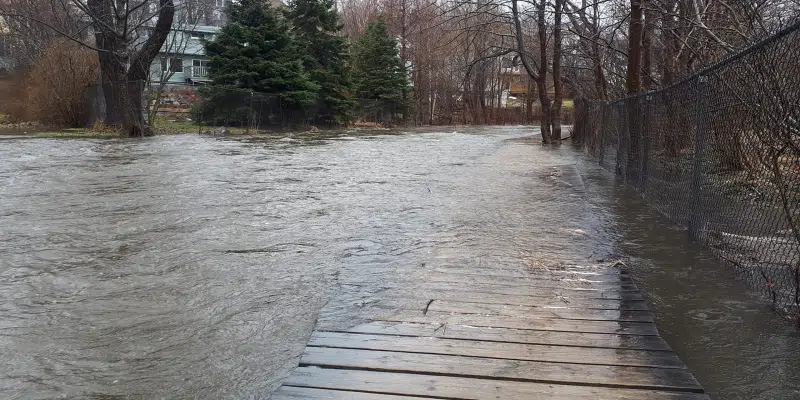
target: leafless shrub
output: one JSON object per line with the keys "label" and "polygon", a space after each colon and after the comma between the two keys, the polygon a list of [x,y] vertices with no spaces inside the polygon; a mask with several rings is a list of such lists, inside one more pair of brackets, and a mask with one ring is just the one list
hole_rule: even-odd
{"label": "leafless shrub", "polygon": [[76,127],[84,125],[87,120],[84,94],[86,87],[97,82],[99,71],[97,59],[90,51],[73,42],[63,40],[59,40],[50,45],[26,77],[27,116],[44,124],[55,126]]}

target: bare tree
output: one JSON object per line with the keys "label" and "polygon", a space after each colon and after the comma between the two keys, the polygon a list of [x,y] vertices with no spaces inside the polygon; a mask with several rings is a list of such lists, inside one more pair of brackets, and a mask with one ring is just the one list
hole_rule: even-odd
{"label": "bare tree", "polygon": [[201,22],[208,24],[215,23],[211,11],[215,10],[213,2],[200,0],[201,1],[183,1],[177,6],[172,28],[154,61],[156,61],[156,66],[149,69],[148,78],[146,83],[147,101],[147,122],[152,126],[163,103],[167,87],[170,82],[175,75],[177,68],[173,65],[178,56],[183,54],[191,47],[200,46],[200,38],[194,38],[192,32],[197,29]]}
{"label": "bare tree", "polygon": [[564,0],[555,0],[554,24],[553,37],[553,50],[552,65],[554,92],[554,98],[551,112],[552,134],[551,141],[554,143],[560,143],[562,138],[561,123],[561,113],[563,101],[563,95],[561,63],[562,57],[562,15]]}
{"label": "bare tree", "polygon": [[[4,4],[0,10],[0,15],[32,24],[43,26],[56,34],[74,41],[92,50],[97,54],[101,71],[100,75],[107,112],[106,119],[109,124],[119,126],[124,136],[147,136],[153,133],[145,123],[142,96],[144,87],[143,83],[147,78],[151,64],[164,43],[171,28],[175,11],[175,3],[171,0],[121,0],[49,0],[48,9],[54,15],[76,15],[77,29],[64,30],[31,10],[18,11]],[[94,40],[87,35],[80,35],[90,28]]]}

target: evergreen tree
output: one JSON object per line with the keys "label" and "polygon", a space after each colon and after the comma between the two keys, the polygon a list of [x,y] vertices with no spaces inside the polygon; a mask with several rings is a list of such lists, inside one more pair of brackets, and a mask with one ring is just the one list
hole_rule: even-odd
{"label": "evergreen tree", "polygon": [[274,94],[281,98],[281,107],[300,109],[316,102],[319,86],[313,82],[303,65],[302,59],[298,56],[301,47],[292,35],[288,21],[265,0],[240,0],[229,5],[227,11],[229,18],[229,23],[223,27],[214,41],[205,42],[205,50],[210,59],[209,77],[213,85],[247,89],[263,93]]}
{"label": "evergreen tree", "polygon": [[383,19],[380,18],[369,23],[365,34],[359,41],[356,47],[354,67],[354,73],[356,82],[357,94],[360,98],[383,100],[388,106],[393,115],[399,113],[405,114],[407,107],[406,95],[409,88],[407,73],[399,54],[397,41],[389,35],[388,29]]}
{"label": "evergreen tree", "polygon": [[312,81],[319,86],[319,111],[316,119],[324,121],[348,122],[355,102],[352,98],[353,87],[350,70],[348,63],[349,51],[346,38],[337,35],[343,28],[334,0],[292,0],[289,4],[286,14],[292,25],[299,43],[304,47],[303,64],[310,75]]}

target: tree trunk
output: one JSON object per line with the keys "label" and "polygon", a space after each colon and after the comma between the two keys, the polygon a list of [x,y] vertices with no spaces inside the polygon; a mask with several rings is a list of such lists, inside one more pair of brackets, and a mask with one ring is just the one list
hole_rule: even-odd
{"label": "tree trunk", "polygon": [[[668,86],[675,80],[675,71],[676,61],[680,44],[678,37],[679,33],[678,29],[679,25],[674,16],[670,14],[662,15],[662,25],[661,34],[664,44],[663,48],[662,77],[662,86]],[[668,12],[670,12],[678,7],[677,3],[674,1],[669,4]]]}
{"label": "tree trunk", "polygon": [[140,137],[151,136],[154,134],[152,130],[144,121],[143,94],[143,81],[133,81],[124,86],[126,90],[124,94],[127,101],[123,111],[125,112],[122,125],[123,132],[126,132],[129,137]]}
{"label": "tree trunk", "polygon": [[561,60],[562,56],[561,51],[562,46],[561,33],[561,28],[562,11],[564,0],[555,0],[554,28],[553,35],[553,61],[552,65],[554,89],[554,98],[551,113],[551,121],[552,125],[551,142],[557,144],[561,143],[562,134],[561,125],[562,93],[561,70]]}
{"label": "tree trunk", "polygon": [[111,0],[87,0],[88,15],[92,20],[101,73],[101,78],[106,106],[106,124],[119,126],[124,136],[147,136],[153,134],[144,120],[142,101],[144,87],[143,82],[147,79],[150,66],[166,40],[172,25],[175,11],[173,0],[159,0],[159,9],[158,18],[147,41],[131,55],[130,51],[133,45],[128,39],[132,25],[129,20],[131,14],[120,14],[113,10]]}
{"label": "tree trunk", "polygon": [[628,94],[635,94],[641,90],[641,74],[643,23],[643,0],[631,0],[631,13],[629,31],[628,60],[626,82],[626,86]]}
{"label": "tree trunk", "polygon": [[604,100],[608,99],[607,80],[603,68],[603,56],[600,45],[600,31],[599,27],[600,21],[599,2],[595,1],[592,6],[593,13],[592,16],[592,30],[593,36],[592,47],[594,59],[594,74],[597,93],[598,98]]}
{"label": "tree trunk", "polygon": [[120,51],[124,46],[116,32],[110,31],[105,28],[114,24],[111,2],[100,0],[88,0],[87,6],[92,16],[95,33],[95,43],[98,50],[98,58],[100,70],[101,85],[106,107],[105,124],[113,126],[119,126],[123,119],[121,114],[122,106],[122,93],[118,85],[125,77],[125,65],[118,61]]}
{"label": "tree trunk", "polygon": [[534,112],[533,108],[534,104],[534,82],[532,79],[528,79],[528,85],[526,97],[526,108],[525,123],[532,123],[534,119]]}
{"label": "tree trunk", "polygon": [[542,112],[542,116],[540,126],[543,143],[548,144],[553,142],[550,119],[551,119],[551,106],[547,91],[547,38],[545,18],[547,0],[541,0],[538,4],[538,17],[537,21],[540,52],[540,60],[537,83]]}
{"label": "tree trunk", "polygon": [[655,86],[652,73],[652,53],[653,37],[655,33],[655,11],[645,6],[644,7],[644,17],[642,39],[642,85],[644,90],[652,90]]}
{"label": "tree trunk", "polygon": [[518,0],[512,0],[512,13],[515,31],[515,36],[517,44],[517,50],[521,61],[528,75],[536,82],[541,104],[541,134],[544,143],[550,143],[550,104],[547,94],[546,86],[547,58],[547,41],[545,27],[545,10],[546,0],[542,0],[537,6],[538,12],[538,25],[541,57],[538,70],[534,70],[531,64],[532,58],[525,48],[518,7]]}
{"label": "tree trunk", "polygon": [[[634,94],[641,91],[643,19],[643,0],[631,0],[631,12],[629,32],[628,61],[626,81],[626,86],[628,94]],[[638,182],[638,177],[640,166],[641,147],[640,142],[640,131],[638,99],[632,99],[627,102],[627,127],[623,143],[627,158],[624,172],[628,182]]]}

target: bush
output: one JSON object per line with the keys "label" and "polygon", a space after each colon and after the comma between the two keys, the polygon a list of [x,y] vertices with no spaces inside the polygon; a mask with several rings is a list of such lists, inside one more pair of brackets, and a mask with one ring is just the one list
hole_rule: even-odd
{"label": "bush", "polygon": [[99,73],[98,59],[95,53],[71,41],[62,40],[55,42],[45,50],[36,65],[28,74],[26,79],[28,112],[26,116],[30,119],[36,120],[44,124],[61,127],[75,127],[84,126],[87,121],[87,112],[85,96],[85,89],[97,81]]}
{"label": "bush", "polygon": [[25,76],[21,74],[15,74],[0,81],[0,114],[3,114],[3,119],[0,123],[6,124],[21,121],[29,120],[30,118],[27,101],[27,93],[25,81]]}
{"label": "bush", "polygon": [[[293,108],[284,108],[279,95],[252,92],[246,89],[210,86],[199,89],[202,100],[191,107],[190,112],[192,120],[204,125],[234,127],[255,127],[260,128],[281,127],[286,123],[294,123],[301,125],[307,118],[306,112],[311,116],[317,110],[313,107],[298,111]],[[289,107],[293,107],[290,103]]]}
{"label": "bush", "polygon": [[190,110],[190,115],[193,120],[206,125],[219,126],[246,126],[250,121],[254,111],[250,106],[251,102],[250,100],[251,94],[247,91],[231,90],[227,90],[215,88],[203,88],[201,91],[203,98],[200,102],[193,104]]}

